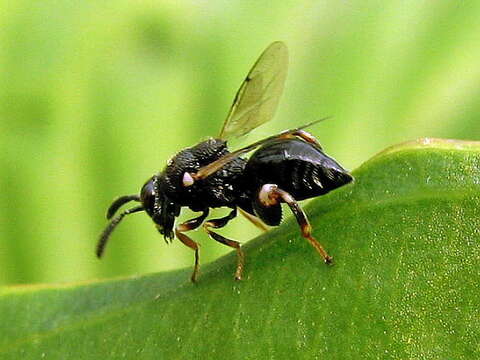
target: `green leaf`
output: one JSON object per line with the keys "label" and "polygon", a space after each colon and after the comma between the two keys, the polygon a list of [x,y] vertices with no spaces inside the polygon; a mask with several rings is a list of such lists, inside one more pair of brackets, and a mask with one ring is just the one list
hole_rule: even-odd
{"label": "green leaf", "polygon": [[93,283],[48,287],[15,287],[4,289],[0,301],[0,358],[5,359],[96,359],[113,358],[158,359],[267,359],[301,358],[356,359],[360,358],[431,359],[474,359],[480,356],[480,306],[479,295],[480,265],[480,143],[425,139],[390,148],[371,159],[354,172],[356,182],[311,202],[305,207],[314,227],[314,234],[335,258],[335,266],[326,266],[308,243],[299,236],[298,228],[291,218],[282,226],[248,243],[245,248],[247,262],[244,282],[234,282],[233,275],[236,259],[233,253],[203,267],[198,284],[189,283],[190,269],[135,278]]}

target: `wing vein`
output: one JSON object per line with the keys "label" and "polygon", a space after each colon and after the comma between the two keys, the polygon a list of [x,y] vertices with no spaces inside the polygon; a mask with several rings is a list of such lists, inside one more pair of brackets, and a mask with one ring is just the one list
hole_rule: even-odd
{"label": "wing vein", "polygon": [[235,96],[226,119],[223,124],[219,137],[226,140],[232,137],[238,137],[246,134],[257,127],[269,121],[274,117],[284,86],[286,78],[288,66],[288,51],[286,45],[282,42],[277,41],[269,45],[260,56],[251,69],[237,92]]}

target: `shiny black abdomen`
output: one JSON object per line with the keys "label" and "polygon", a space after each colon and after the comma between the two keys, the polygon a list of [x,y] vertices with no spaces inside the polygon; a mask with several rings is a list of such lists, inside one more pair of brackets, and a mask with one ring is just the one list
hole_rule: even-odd
{"label": "shiny black abdomen", "polygon": [[351,181],[352,176],[333,159],[327,155],[316,145],[294,138],[296,139],[280,139],[269,142],[262,146],[249,158],[244,171],[244,186],[247,192],[253,195],[265,184],[275,184],[292,195],[297,201],[322,195]]}

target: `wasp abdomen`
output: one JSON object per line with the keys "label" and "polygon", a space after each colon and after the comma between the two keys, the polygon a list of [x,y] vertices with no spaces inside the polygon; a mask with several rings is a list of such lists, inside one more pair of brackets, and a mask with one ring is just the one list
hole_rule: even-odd
{"label": "wasp abdomen", "polygon": [[327,155],[316,145],[295,138],[293,139],[280,139],[267,143],[256,151],[248,160],[245,170],[245,184],[252,191],[257,191],[263,184],[276,184],[281,188],[288,192],[298,200],[306,199],[324,194],[351,181],[352,176],[333,159]]}

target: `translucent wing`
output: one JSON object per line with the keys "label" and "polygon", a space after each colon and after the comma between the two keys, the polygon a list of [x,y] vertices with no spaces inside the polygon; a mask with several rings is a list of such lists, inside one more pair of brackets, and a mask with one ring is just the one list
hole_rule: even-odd
{"label": "translucent wing", "polygon": [[225,139],[244,135],[253,129],[271,120],[275,113],[283,90],[288,68],[288,53],[286,45],[282,42],[274,42],[267,47],[256,62],[240,87],[235,97],[231,108],[220,133],[220,138]]}
{"label": "translucent wing", "polygon": [[209,164],[202,167],[195,173],[191,174],[194,180],[201,180],[206,178],[220,169],[228,163],[238,157],[242,155],[252,151],[262,145],[268,142],[276,139],[285,138],[289,138],[295,135],[300,131],[328,118],[323,118],[297,128],[288,130],[271,136],[244,147],[233,152],[229,153],[218,159]]}

